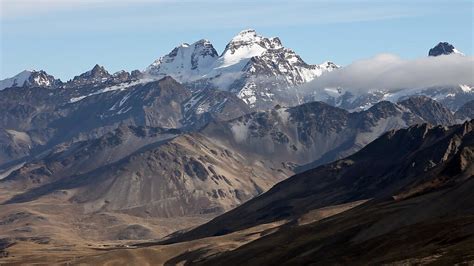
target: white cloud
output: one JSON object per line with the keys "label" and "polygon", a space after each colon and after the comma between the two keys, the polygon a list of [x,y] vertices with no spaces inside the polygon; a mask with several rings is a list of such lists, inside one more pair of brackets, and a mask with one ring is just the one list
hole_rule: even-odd
{"label": "white cloud", "polygon": [[393,54],[381,54],[371,58],[357,61],[347,66],[335,71],[326,74],[307,84],[307,88],[313,90],[328,88],[335,88],[339,87],[360,92],[375,89],[385,89],[389,90],[393,89],[422,88],[438,86],[445,86],[461,84],[474,84],[474,57],[470,56],[464,56],[452,54],[447,56],[427,57],[410,60],[405,60]]}

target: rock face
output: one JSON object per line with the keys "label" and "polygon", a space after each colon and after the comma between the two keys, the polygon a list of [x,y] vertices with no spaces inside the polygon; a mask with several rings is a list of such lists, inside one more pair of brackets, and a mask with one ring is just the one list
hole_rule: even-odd
{"label": "rock face", "polygon": [[431,56],[436,56],[453,54],[463,54],[457,50],[453,45],[447,42],[440,42],[434,47],[430,49],[428,55]]}

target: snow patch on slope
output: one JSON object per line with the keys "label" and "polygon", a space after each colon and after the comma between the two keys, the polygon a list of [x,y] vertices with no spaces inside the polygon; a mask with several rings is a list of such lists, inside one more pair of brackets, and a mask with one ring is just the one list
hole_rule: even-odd
{"label": "snow patch on slope", "polygon": [[144,84],[152,81],[156,79],[142,79],[134,81],[122,83],[112,86],[101,89],[89,94],[81,96],[71,98],[68,103],[74,103],[82,100],[88,97],[112,91],[116,91],[118,90],[122,91],[134,86],[141,84]]}

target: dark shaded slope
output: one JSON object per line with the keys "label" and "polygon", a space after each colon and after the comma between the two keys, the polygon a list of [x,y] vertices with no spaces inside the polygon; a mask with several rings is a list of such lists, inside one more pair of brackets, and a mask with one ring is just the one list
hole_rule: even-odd
{"label": "dark shaded slope", "polygon": [[227,265],[339,265],[378,265],[386,263],[408,264],[431,263],[438,265],[453,265],[457,263],[465,263],[474,259],[474,200],[473,196],[474,180],[470,179],[450,188],[401,201],[366,204],[325,220],[301,226],[283,228],[276,233],[266,236],[230,252],[221,254],[216,257],[200,262],[205,265],[219,265],[223,263]]}

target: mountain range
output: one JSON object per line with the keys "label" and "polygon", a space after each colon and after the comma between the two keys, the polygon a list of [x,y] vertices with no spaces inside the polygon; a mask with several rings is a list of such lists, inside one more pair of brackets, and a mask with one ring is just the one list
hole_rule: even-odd
{"label": "mountain range", "polygon": [[[123,89],[131,83],[143,83],[169,76],[179,82],[192,91],[213,89],[232,93],[240,99],[252,110],[266,110],[278,104],[285,106],[293,106],[312,101],[320,101],[352,111],[364,110],[376,103],[383,100],[396,102],[412,95],[422,95],[430,97],[442,103],[454,112],[467,102],[474,99],[473,84],[462,84],[454,86],[419,88],[415,89],[411,88],[388,91],[384,88],[375,88],[363,93],[356,93],[350,88],[326,88],[322,90],[302,89],[301,86],[324,74],[342,68],[329,61],[314,65],[306,63],[301,57],[292,50],[283,46],[281,40],[277,37],[268,38],[260,35],[253,29],[242,31],[232,38],[220,55],[209,40],[203,39],[190,44],[184,43],[178,46],[166,55],[160,57],[142,71],[135,70],[130,73],[123,70],[110,75],[103,67],[97,65],[91,70],[77,76],[65,83],[42,71],[24,71],[13,77],[0,81],[0,90],[11,87],[77,88],[91,85],[95,89],[83,91],[81,95],[71,95],[70,101],[82,99],[91,94],[101,93],[100,87],[108,85],[114,90],[114,85],[120,85]],[[429,56],[465,56],[448,42],[441,42],[430,50]]]}
{"label": "mountain range", "polygon": [[[109,73],[104,67],[96,65],[90,70],[64,82],[42,71],[28,70],[0,82],[0,255],[12,262],[24,261],[27,251],[36,250],[40,253],[44,247],[61,250],[64,262],[75,262],[75,257],[103,254],[104,263],[109,260],[107,249],[133,249],[157,245],[166,250],[177,243],[180,255],[167,262],[174,265],[180,262],[221,264],[229,258],[237,264],[312,263],[311,258],[320,257],[332,263],[330,256],[321,255],[334,246],[330,238],[339,243],[353,238],[370,246],[377,244],[367,227],[377,225],[383,214],[394,209],[404,217],[414,211],[411,207],[401,208],[405,202],[427,206],[426,211],[406,226],[427,222],[434,215],[429,209],[439,207],[439,201],[432,201],[434,193],[445,193],[451,209],[470,210],[470,197],[466,206],[458,206],[453,196],[469,188],[472,174],[472,127],[474,95],[471,83],[457,86],[386,91],[382,88],[356,95],[348,88],[329,88],[308,93],[309,82],[345,67],[329,62],[313,65],[307,63],[291,49],[285,48],[278,37],[266,38],[251,30],[245,30],[234,36],[220,55],[208,40],[182,44],[155,61],[143,71]],[[429,51],[429,56],[464,56],[449,43],[441,43]],[[361,250],[355,244],[347,246],[347,263]],[[328,227],[335,228],[320,239],[314,232]],[[31,262],[53,263],[49,258],[35,255]],[[377,237],[389,237],[388,233],[377,226]],[[400,219],[394,219],[390,228],[400,230]],[[297,244],[285,246],[287,238],[298,238]],[[202,238],[216,238],[216,243],[208,246]],[[404,256],[380,258],[380,262],[393,261]],[[334,254],[342,258],[345,249],[334,249]],[[262,252],[276,252],[271,257],[259,256]],[[274,251],[270,247],[275,243],[283,248]],[[318,237],[305,239],[307,232]],[[347,226],[352,219],[362,222]],[[376,214],[362,219],[368,211]],[[87,258],[84,263],[100,263]]]}

